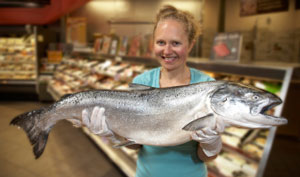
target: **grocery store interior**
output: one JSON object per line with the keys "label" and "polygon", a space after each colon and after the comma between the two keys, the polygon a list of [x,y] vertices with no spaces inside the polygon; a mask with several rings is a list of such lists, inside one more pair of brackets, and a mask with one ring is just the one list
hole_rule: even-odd
{"label": "grocery store interior", "polygon": [[221,134],[223,145],[222,150],[216,159],[206,163],[209,177],[265,177],[300,176],[300,116],[299,112],[300,84],[300,22],[300,0],[129,0],[0,0],[0,7],[0,167],[0,177],[48,177],[52,176],[63,177],[67,176],[82,177],[134,177],[138,155],[138,151],[124,147],[114,148],[112,142],[105,138],[93,134],[85,127],[76,128],[67,120],[58,121],[51,131],[45,150],[39,159],[35,159],[30,142],[24,132],[17,127],[10,125],[11,120],[22,113],[50,106],[65,95],[83,91],[99,89],[118,90],[126,90],[134,77],[146,71],[159,66],[153,54],[153,40],[152,35],[156,14],[163,5],[171,5],[179,9],[188,11],[193,14],[201,26],[201,33],[194,46],[187,61],[188,66],[201,70],[217,80],[231,81],[253,86],[270,92],[281,98],[284,103],[269,110],[268,114],[288,118],[288,124],[266,129],[252,129],[229,127]]}

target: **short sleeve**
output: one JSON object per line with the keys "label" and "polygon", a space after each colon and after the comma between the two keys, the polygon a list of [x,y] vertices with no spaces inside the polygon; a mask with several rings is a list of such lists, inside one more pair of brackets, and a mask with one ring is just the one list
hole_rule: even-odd
{"label": "short sleeve", "polygon": [[197,83],[201,82],[214,81],[215,79],[209,76],[201,71],[198,70],[193,68],[190,68],[191,74],[191,84]]}
{"label": "short sleeve", "polygon": [[137,84],[148,85],[146,86],[157,87],[158,89],[159,85],[160,69],[161,68],[156,68],[152,69],[141,74],[137,76],[133,79],[132,83]]}

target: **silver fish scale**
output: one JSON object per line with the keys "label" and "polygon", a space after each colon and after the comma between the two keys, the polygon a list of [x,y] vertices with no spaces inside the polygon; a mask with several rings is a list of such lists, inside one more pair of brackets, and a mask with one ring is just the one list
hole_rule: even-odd
{"label": "silver fish scale", "polygon": [[75,125],[79,127],[82,126],[82,111],[87,108],[90,115],[95,106],[104,107],[107,126],[115,133],[139,144],[165,146],[178,145],[186,142],[191,139],[191,133],[205,127],[217,128],[221,133],[227,126],[235,126],[247,128],[268,128],[275,126],[286,124],[288,122],[286,118],[273,116],[264,114],[265,111],[281,103],[281,99],[275,95],[267,92],[230,82],[218,81],[194,84],[187,86],[183,86],[168,88],[161,88],[144,90],[122,91],[103,90],[87,91],[65,96],[59,101],[48,107],[22,114],[14,118],[11,122],[12,125],[17,125],[24,129],[34,147],[33,150],[36,158],[40,157],[45,147],[48,135],[51,129],[59,120],[66,119],[70,120]]}
{"label": "silver fish scale", "polygon": [[212,85],[209,81],[208,83],[186,86],[182,86],[170,88],[164,88],[145,90],[122,91],[102,90],[96,90],[77,93],[63,98],[55,105],[56,115],[62,119],[69,117],[81,120],[81,113],[83,109],[88,108],[90,113],[95,106],[104,107],[105,111],[106,121],[110,129],[116,133],[130,139],[134,140],[139,143],[154,145],[158,144],[163,145],[177,144],[180,141],[189,141],[189,132],[182,130],[185,125],[195,118],[193,116],[193,112],[188,112],[191,108],[196,107],[197,104],[205,102],[206,97],[203,95],[206,95],[224,82],[214,82]]}

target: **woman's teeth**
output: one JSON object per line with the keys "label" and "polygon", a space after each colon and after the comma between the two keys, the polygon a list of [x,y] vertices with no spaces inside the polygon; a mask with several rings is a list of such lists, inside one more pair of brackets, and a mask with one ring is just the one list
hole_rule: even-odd
{"label": "woman's teeth", "polygon": [[176,60],[175,59],[175,57],[163,57],[164,60],[168,62]]}

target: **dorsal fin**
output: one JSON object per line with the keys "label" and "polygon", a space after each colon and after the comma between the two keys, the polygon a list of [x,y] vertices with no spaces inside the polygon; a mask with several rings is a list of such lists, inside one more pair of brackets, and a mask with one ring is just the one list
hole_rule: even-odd
{"label": "dorsal fin", "polygon": [[155,88],[150,86],[140,84],[130,83],[129,86],[130,89],[133,90],[147,90]]}
{"label": "dorsal fin", "polygon": [[59,100],[62,100],[70,96],[71,95],[73,94],[65,94],[59,98],[61,99]]}

